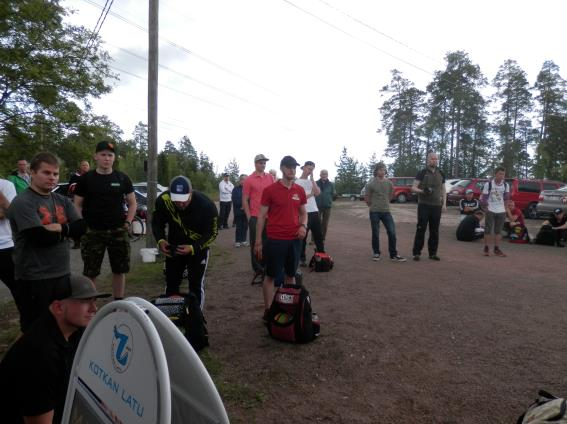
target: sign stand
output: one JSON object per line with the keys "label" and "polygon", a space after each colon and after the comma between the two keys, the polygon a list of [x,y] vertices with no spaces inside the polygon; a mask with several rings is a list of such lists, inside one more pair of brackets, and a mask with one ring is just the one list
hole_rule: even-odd
{"label": "sign stand", "polygon": [[202,362],[178,328],[156,307],[143,299],[133,297],[125,300],[111,302],[101,309],[86,329],[76,353],[71,373],[62,423],[142,423],[164,424],[171,423],[230,423],[217,390]]}

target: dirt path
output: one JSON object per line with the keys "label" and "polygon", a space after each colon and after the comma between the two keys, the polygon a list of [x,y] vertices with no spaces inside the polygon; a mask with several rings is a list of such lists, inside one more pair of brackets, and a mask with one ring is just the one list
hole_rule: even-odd
{"label": "dirt path", "polygon": [[[329,273],[307,273],[304,283],[312,294],[314,308],[321,318],[321,337],[309,345],[291,345],[271,340],[261,322],[261,288],[250,285],[251,276],[248,249],[232,247],[234,231],[222,231],[217,243],[225,248],[222,256],[213,257],[215,265],[207,280],[207,315],[211,340],[211,353],[223,362],[223,385],[229,388],[225,403],[232,423],[456,423],[513,423],[541,387],[567,397],[567,379],[564,372],[567,340],[562,334],[567,322],[563,298],[567,293],[563,276],[566,250],[549,247],[503,244],[507,258],[482,257],[480,244],[457,242],[454,238],[455,210],[450,211],[443,219],[439,253],[443,260],[438,263],[426,259],[419,262],[393,263],[388,260],[370,261],[370,230],[366,209],[361,202],[345,203],[333,209],[327,243],[328,252],[335,258],[335,268]],[[400,255],[410,255],[415,227],[415,204],[394,205]],[[386,247],[386,237],[383,233],[382,244]]]}

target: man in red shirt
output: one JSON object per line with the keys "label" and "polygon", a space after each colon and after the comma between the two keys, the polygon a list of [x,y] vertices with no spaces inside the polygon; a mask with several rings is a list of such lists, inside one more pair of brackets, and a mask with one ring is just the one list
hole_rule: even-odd
{"label": "man in red shirt", "polygon": [[[257,236],[256,229],[258,216],[260,209],[260,203],[263,190],[275,182],[271,174],[265,172],[266,163],[269,159],[262,154],[257,154],[254,159],[255,165],[255,171],[245,179],[243,185],[242,206],[248,222],[250,231],[251,262],[252,268],[255,274],[251,284],[262,283],[265,271],[265,265],[263,261],[257,259],[254,253],[254,247]],[[266,237],[265,232],[261,232],[259,236],[265,243]]]}
{"label": "man in red shirt", "polygon": [[260,260],[265,256],[266,266],[266,273],[263,283],[263,290],[265,317],[273,298],[274,279],[283,269],[285,273],[285,284],[295,284],[295,276],[299,261],[301,241],[305,237],[307,228],[306,195],[302,187],[294,183],[296,168],[299,164],[292,156],[286,156],[281,160],[280,167],[282,178],[277,182],[264,189],[262,195],[260,212],[258,216],[256,232],[260,234],[263,230],[267,214],[269,218],[266,227],[267,236],[266,245],[262,247],[262,239],[258,237],[254,246],[254,252]]}

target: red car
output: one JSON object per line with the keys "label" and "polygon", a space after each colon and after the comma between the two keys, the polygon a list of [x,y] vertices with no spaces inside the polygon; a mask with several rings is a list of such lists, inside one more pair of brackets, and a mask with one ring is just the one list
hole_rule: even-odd
{"label": "red car", "polygon": [[466,190],[471,189],[473,190],[473,197],[476,199],[480,198],[480,195],[484,185],[489,179],[483,178],[470,178],[468,179],[462,179],[457,183],[453,185],[449,193],[447,193],[447,200],[449,204],[458,204],[460,200],[464,198]]}
{"label": "red car", "polygon": [[533,219],[537,218],[537,205],[539,201],[539,196],[542,190],[554,190],[566,185],[563,183],[558,181],[535,179],[506,178],[506,182],[509,184],[510,190],[510,199],[515,202],[515,206],[522,210],[525,216]]}

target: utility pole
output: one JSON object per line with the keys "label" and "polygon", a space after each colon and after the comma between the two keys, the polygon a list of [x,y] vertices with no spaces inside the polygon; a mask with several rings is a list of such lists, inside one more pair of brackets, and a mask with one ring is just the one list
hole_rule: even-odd
{"label": "utility pole", "polygon": [[155,246],[156,242],[151,231],[151,222],[156,198],[157,186],[157,148],[158,142],[157,138],[158,92],[158,75],[159,53],[158,43],[159,25],[159,0],[149,0],[149,23],[148,74],[148,145],[147,196],[146,245],[149,248]]}

